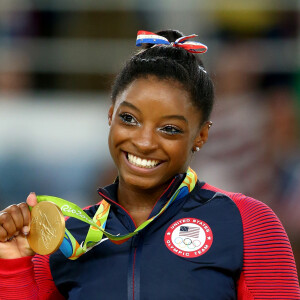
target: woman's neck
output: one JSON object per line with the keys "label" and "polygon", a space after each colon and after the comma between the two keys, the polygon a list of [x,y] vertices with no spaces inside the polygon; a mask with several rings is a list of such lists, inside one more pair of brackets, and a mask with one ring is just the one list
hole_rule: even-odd
{"label": "woman's neck", "polygon": [[167,188],[168,184],[164,185],[157,189],[148,190],[135,188],[127,185],[120,181],[118,188],[118,203],[128,211],[130,215],[136,223],[137,227],[145,221],[146,221],[153,208],[155,204],[166,188]]}

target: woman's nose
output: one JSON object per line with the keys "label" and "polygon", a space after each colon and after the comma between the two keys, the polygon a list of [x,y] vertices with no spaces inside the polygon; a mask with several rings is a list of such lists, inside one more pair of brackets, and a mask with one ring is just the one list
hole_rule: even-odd
{"label": "woman's nose", "polygon": [[137,150],[143,153],[149,153],[157,149],[158,146],[156,133],[154,129],[145,127],[142,126],[136,133],[134,137],[133,135],[132,141],[135,146]]}

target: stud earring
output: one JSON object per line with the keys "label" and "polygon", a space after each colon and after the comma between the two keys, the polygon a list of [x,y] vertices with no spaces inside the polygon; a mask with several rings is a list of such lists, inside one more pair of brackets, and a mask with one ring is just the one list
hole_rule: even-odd
{"label": "stud earring", "polygon": [[196,147],[195,150],[197,152],[201,149],[198,147]]}

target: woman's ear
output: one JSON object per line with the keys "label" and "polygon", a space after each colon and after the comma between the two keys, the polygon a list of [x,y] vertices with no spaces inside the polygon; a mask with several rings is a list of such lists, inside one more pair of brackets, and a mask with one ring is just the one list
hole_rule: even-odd
{"label": "woman's ear", "polygon": [[110,127],[111,125],[113,116],[114,106],[113,104],[112,104],[109,109],[108,114],[108,123]]}
{"label": "woman's ear", "polygon": [[212,122],[208,121],[201,126],[199,133],[198,131],[198,133],[197,137],[195,139],[193,147],[193,152],[199,151],[206,142],[208,138],[209,130],[212,125]]}

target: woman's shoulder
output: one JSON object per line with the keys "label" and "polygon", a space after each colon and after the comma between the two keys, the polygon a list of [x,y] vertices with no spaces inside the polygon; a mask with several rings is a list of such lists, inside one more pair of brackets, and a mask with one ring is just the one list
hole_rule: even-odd
{"label": "woman's shoulder", "polygon": [[241,193],[235,193],[226,191],[205,183],[202,187],[204,189],[210,190],[227,196],[234,202],[238,209],[240,213],[242,221],[244,234],[244,241],[245,245],[254,244],[252,245],[260,243],[261,246],[263,242],[267,245],[274,243],[278,245],[280,240],[283,243],[278,247],[285,247],[289,248],[290,244],[284,228],[280,220],[269,206],[264,203],[260,201],[245,195]]}
{"label": "woman's shoulder", "polygon": [[209,184],[205,183],[202,187],[202,189],[206,189],[215,192],[223,194],[230,198],[236,205],[238,208],[241,214],[242,218],[248,218],[256,216],[258,218],[265,216],[272,217],[277,219],[277,217],[270,207],[261,201],[245,195],[241,193],[237,192],[230,192],[213,186]]}
{"label": "woman's shoulder", "polygon": [[[284,228],[281,222],[277,216],[271,208],[267,205],[261,201],[245,195],[240,193],[229,192],[215,187],[211,185],[205,183],[201,188],[206,189],[225,195],[232,200],[238,209],[241,216],[243,226],[244,236],[244,241],[253,241],[258,242],[262,239],[266,239],[269,235],[273,235],[274,241],[279,238],[279,239],[283,240],[289,244],[289,240],[288,239]],[[255,239],[252,239],[252,237],[255,233]]]}
{"label": "woman's shoulder", "polygon": [[244,260],[242,273],[238,285],[238,292],[239,298],[244,298],[246,294],[249,295],[249,299],[260,299],[266,296],[276,298],[277,300],[278,295],[282,295],[282,299],[299,299],[300,293],[296,267],[293,254],[290,243],[284,228],[276,215],[269,206],[258,200],[252,198],[240,193],[233,193],[222,190],[208,184],[204,184],[202,188],[226,195],[233,201],[238,208],[241,216],[243,226],[244,248]]}

